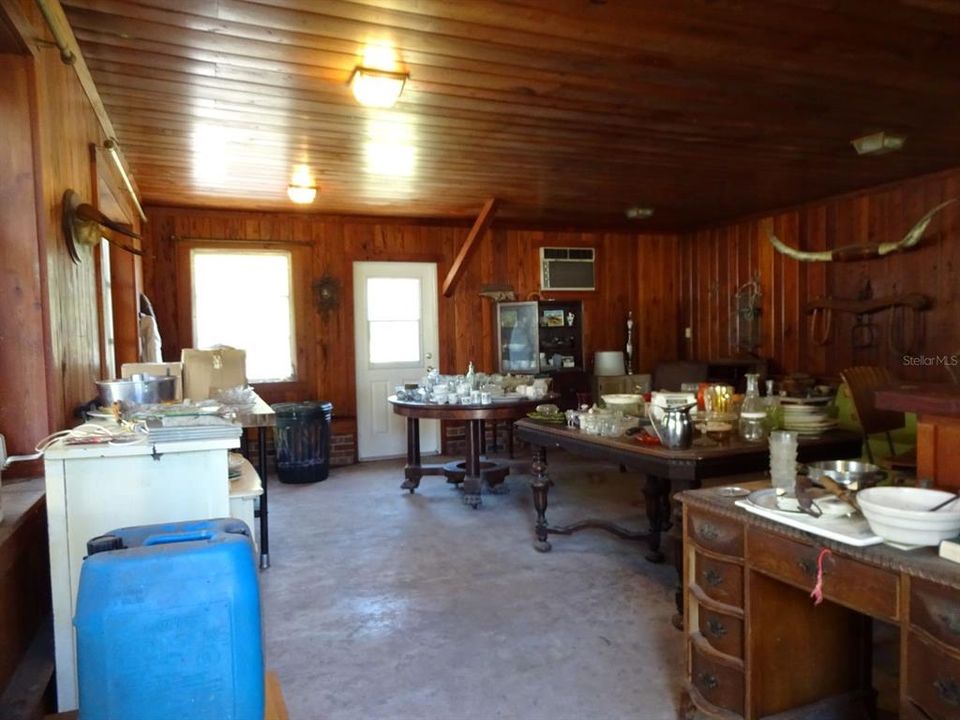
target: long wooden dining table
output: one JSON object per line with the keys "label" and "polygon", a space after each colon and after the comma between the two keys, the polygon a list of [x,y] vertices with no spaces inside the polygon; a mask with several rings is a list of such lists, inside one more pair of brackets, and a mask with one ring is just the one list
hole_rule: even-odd
{"label": "long wooden dining table", "polygon": [[[535,526],[536,548],[543,552],[550,550],[549,535],[568,535],[583,529],[601,529],[625,539],[645,541],[649,547],[648,559],[653,562],[662,561],[661,536],[671,525],[671,497],[675,491],[698,488],[705,479],[767,470],[770,462],[767,443],[747,442],[735,437],[723,444],[705,437],[698,438],[690,449],[672,450],[656,445],[645,445],[630,437],[603,437],[585,433],[578,429],[522,419],[515,423],[516,436],[534,447],[532,491],[536,516]],[[549,489],[555,483],[548,477],[547,448],[564,449],[572,454],[617,464],[642,475],[648,530],[632,531],[603,519],[588,519],[564,526],[551,526],[546,519]],[[817,436],[799,437],[798,461],[803,462],[860,457],[862,436],[853,431],[834,429]]]}

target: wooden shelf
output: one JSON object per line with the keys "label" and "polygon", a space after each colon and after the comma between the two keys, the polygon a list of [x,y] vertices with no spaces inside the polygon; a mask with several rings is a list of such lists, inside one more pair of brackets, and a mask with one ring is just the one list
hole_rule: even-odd
{"label": "wooden shelf", "polygon": [[245,458],[242,458],[240,477],[230,481],[230,498],[239,498],[254,497],[262,495],[263,491],[261,479],[253,465]]}

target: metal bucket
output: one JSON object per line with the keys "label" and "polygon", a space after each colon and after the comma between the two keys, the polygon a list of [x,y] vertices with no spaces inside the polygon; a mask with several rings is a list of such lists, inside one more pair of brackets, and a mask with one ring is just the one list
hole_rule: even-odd
{"label": "metal bucket", "polygon": [[98,381],[98,401],[102,407],[111,407],[117,402],[121,404],[121,409],[126,410],[139,405],[156,404],[175,401],[176,395],[176,376],[168,376],[134,375],[129,379],[118,379],[106,381]]}

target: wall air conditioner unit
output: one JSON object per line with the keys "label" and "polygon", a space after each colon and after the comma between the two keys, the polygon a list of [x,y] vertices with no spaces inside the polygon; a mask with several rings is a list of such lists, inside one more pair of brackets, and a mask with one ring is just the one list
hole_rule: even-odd
{"label": "wall air conditioner unit", "polygon": [[540,247],[541,290],[569,291],[595,290],[595,274],[594,270],[595,248],[575,248]]}

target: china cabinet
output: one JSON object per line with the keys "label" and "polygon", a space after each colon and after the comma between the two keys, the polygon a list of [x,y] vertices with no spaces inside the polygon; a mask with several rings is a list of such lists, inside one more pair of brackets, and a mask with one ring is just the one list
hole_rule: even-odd
{"label": "china cabinet", "polygon": [[579,301],[528,301],[524,302],[505,302],[497,304],[497,332],[499,373],[536,373],[566,370],[583,370],[582,333],[583,322],[582,305]]}

